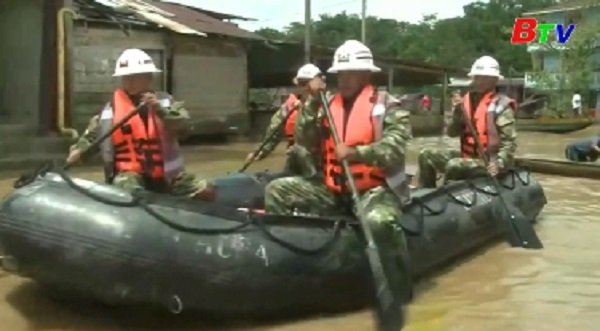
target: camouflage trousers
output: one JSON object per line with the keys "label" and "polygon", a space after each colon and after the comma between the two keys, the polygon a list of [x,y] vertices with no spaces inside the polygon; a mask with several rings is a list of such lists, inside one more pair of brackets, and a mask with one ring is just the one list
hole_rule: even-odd
{"label": "camouflage trousers", "polygon": [[318,174],[318,170],[315,164],[317,160],[314,157],[307,149],[299,145],[293,145],[288,148],[286,152],[287,156],[285,169],[287,173],[300,176],[306,178],[313,178]]}
{"label": "camouflage trousers", "polygon": [[462,158],[459,151],[449,151],[433,148],[424,148],[420,153],[418,157],[418,169],[419,187],[426,188],[436,188],[437,173],[445,173],[445,180],[458,180],[485,175],[487,172],[485,165],[480,159],[466,158]]}
{"label": "camouflage trousers", "polygon": [[[338,194],[333,193],[320,181],[306,179],[302,177],[285,177],[274,180],[266,187],[265,198],[265,211],[272,214],[291,215],[296,211],[303,213],[326,216],[341,215],[344,211],[343,201]],[[400,253],[405,253],[407,249],[404,235],[399,223],[401,215],[398,199],[393,192],[384,187],[378,187],[363,193],[360,197],[364,207],[366,220],[369,224],[375,236],[379,238],[386,238],[386,247]],[[356,206],[352,206],[352,211],[356,214]]]}
{"label": "camouflage trousers", "polygon": [[[209,187],[208,181],[200,179],[195,175],[186,172],[182,172],[169,183],[165,183],[164,187],[166,192],[172,195],[184,197],[193,197]],[[147,180],[140,174],[133,172],[120,172],[115,175],[112,184],[130,192],[139,189],[150,189]]]}

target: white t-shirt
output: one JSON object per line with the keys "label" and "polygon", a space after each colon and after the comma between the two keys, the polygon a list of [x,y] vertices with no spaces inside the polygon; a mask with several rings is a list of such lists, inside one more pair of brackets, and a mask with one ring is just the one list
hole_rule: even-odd
{"label": "white t-shirt", "polygon": [[572,100],[572,106],[573,108],[577,108],[581,107],[581,98],[580,94],[577,94],[577,93],[573,95]]}

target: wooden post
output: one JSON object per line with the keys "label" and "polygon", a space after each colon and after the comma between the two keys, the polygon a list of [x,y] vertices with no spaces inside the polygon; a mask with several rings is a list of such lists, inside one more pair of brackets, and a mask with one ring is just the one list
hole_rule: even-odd
{"label": "wooden post", "polygon": [[[74,63],[74,46],[75,33],[74,20],[72,15],[66,15],[65,20],[65,46],[66,44],[65,53],[65,118],[67,126],[70,126],[74,124],[74,112],[75,106],[73,100],[75,76]],[[63,6],[69,8],[73,9],[73,0],[64,0]]]}
{"label": "wooden post", "polygon": [[444,72],[443,76],[442,93],[440,100],[440,113],[442,122],[440,135],[438,141],[438,146],[445,152],[446,148],[444,141],[444,137],[446,133],[446,129],[445,108],[445,101],[448,94],[448,81],[449,77],[447,72]]}
{"label": "wooden post", "polygon": [[367,41],[366,40],[366,10],[367,2],[366,0],[362,0],[361,20],[361,39],[362,43],[366,45]]}
{"label": "wooden post", "polygon": [[447,72],[445,72],[443,76],[442,90],[442,94],[440,100],[440,114],[443,115],[445,114],[445,101],[448,95],[448,81],[449,77]]}
{"label": "wooden post", "polygon": [[37,132],[40,136],[46,135],[50,132],[56,130],[57,102],[57,93],[56,89],[57,83],[57,38],[56,34],[57,24],[57,12],[63,2],[60,0],[44,1],[41,5],[42,9],[42,30],[40,36],[41,47],[40,58],[39,86],[40,88],[38,99]]}
{"label": "wooden post", "polygon": [[304,53],[305,63],[310,63],[311,61],[311,5],[311,0],[305,0],[305,28],[304,49]]}
{"label": "wooden post", "polygon": [[388,70],[388,84],[387,89],[389,93],[392,93],[392,89],[394,85],[394,69],[393,67],[389,67]]}

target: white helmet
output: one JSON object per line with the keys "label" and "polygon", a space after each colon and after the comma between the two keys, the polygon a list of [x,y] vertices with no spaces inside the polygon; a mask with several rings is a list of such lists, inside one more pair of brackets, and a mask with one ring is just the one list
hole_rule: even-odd
{"label": "white helmet", "polygon": [[482,56],[474,62],[468,75],[470,77],[477,76],[481,76],[496,77],[503,80],[503,76],[500,73],[500,68],[499,64],[497,60],[490,56]]}
{"label": "white helmet", "polygon": [[146,73],[157,73],[162,72],[155,65],[151,57],[145,52],[139,49],[126,49],[119,57],[116,62],[115,67],[115,71],[113,77],[118,77]]}
{"label": "white helmet", "polygon": [[348,40],[335,51],[332,67],[328,69],[328,73],[336,73],[342,71],[360,71],[381,72],[380,68],[374,65],[373,55],[370,49],[362,43],[356,40]]}
{"label": "white helmet", "polygon": [[297,85],[299,80],[310,80],[321,74],[321,71],[316,65],[309,63],[304,65],[298,70],[296,77],[292,80]]}

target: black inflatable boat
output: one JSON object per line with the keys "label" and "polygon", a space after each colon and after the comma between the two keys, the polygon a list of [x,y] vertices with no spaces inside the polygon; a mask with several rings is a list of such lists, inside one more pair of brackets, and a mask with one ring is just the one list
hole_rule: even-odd
{"label": "black inflatable boat", "polygon": [[[325,312],[363,307],[369,303],[372,295],[368,267],[358,226],[350,217],[325,219],[308,215],[286,217],[262,214],[254,208],[260,208],[265,185],[276,176],[268,173],[231,175],[217,180],[219,203],[205,204],[152,194],[131,195],[113,187],[81,179],[72,179],[63,174],[47,173],[7,196],[0,207],[0,244],[5,256],[2,264],[6,270],[32,279],[46,287],[67,291],[81,297],[114,305],[163,305],[175,313],[187,310],[203,311],[214,314],[257,315],[290,312]],[[408,235],[414,276],[419,276],[462,254],[467,253],[500,234],[500,228],[493,218],[493,209],[498,207],[497,194],[486,178],[455,182],[437,190],[421,190],[414,192],[411,204],[406,207],[401,222]],[[505,196],[519,207],[528,218],[534,219],[547,202],[542,188],[526,171],[505,173],[501,178]]]}

